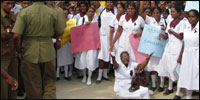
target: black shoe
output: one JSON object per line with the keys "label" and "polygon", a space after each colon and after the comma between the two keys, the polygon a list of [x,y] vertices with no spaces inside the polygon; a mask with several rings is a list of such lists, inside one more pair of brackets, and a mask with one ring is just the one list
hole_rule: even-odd
{"label": "black shoe", "polygon": [[75,78],[80,79],[84,78],[82,77],[84,76],[78,76]]}
{"label": "black shoe", "polygon": [[164,90],[164,86],[163,88],[159,87],[157,91],[159,92],[163,92]]}
{"label": "black shoe", "polygon": [[64,77],[65,80],[71,80],[71,77]]}
{"label": "black shoe", "polygon": [[56,79],[57,81],[60,80],[60,77],[57,77]]}
{"label": "black shoe", "polygon": [[176,95],[175,95],[173,99],[181,99],[181,97]]}
{"label": "black shoe", "polygon": [[156,89],[156,87],[151,87],[150,90],[155,91]]}
{"label": "black shoe", "polygon": [[101,80],[96,80],[96,84],[97,84],[101,83]]}
{"label": "black shoe", "polygon": [[106,78],[102,76],[102,79],[107,80],[109,80],[109,78]]}
{"label": "black shoe", "polygon": [[24,96],[24,92],[20,91],[18,91],[17,96],[22,97]]}
{"label": "black shoe", "polygon": [[174,90],[167,90],[167,92],[166,90],[164,94],[163,92],[163,95],[168,95],[174,92],[172,91]]}
{"label": "black shoe", "polygon": [[193,93],[192,91],[192,96],[196,96],[199,95],[199,92],[194,91]]}

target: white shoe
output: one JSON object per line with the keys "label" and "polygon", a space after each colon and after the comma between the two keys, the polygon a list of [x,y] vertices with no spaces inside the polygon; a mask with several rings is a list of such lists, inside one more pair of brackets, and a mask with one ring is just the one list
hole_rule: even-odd
{"label": "white shoe", "polygon": [[87,85],[91,85],[92,84],[91,79],[88,79],[87,81]]}

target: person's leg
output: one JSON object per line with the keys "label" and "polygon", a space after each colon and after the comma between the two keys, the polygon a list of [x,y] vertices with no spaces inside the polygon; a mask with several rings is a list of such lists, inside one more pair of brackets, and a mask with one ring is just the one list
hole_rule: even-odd
{"label": "person's leg", "polygon": [[104,61],[103,60],[99,60],[99,68],[98,77],[96,83],[100,83],[102,78],[103,71],[104,65]]}
{"label": "person's leg", "polygon": [[192,99],[192,92],[194,91],[190,90],[186,90],[186,99]]}
{"label": "person's leg", "polygon": [[70,64],[69,67],[69,77],[72,77],[73,65],[74,64]]}
{"label": "person's leg", "polygon": [[87,79],[86,73],[86,69],[84,69],[83,71],[82,69],[83,75],[83,77],[82,82],[85,83]]}
{"label": "person's leg", "polygon": [[156,89],[156,73],[157,72],[153,71],[151,73],[152,86],[152,90],[155,91]]}
{"label": "person's leg", "polygon": [[92,71],[88,70],[88,74],[87,85],[91,85],[92,84],[91,79],[92,75]]}
{"label": "person's leg", "polygon": [[56,99],[56,69],[55,71],[56,67],[56,61],[54,58],[54,60],[41,64],[41,66],[42,72],[41,70],[42,75],[43,79],[42,77],[43,87],[43,99]]}
{"label": "person's leg", "polygon": [[164,95],[168,95],[172,93],[173,93],[173,82],[170,78],[169,80],[169,84],[168,89],[169,90],[165,91]]}
{"label": "person's leg", "polygon": [[108,78],[109,78],[107,74],[108,72],[109,62],[104,62],[103,77],[104,79],[108,80]]}
{"label": "person's leg", "polygon": [[68,65],[65,65],[64,68],[64,77],[67,78],[68,76]]}
{"label": "person's leg", "polygon": [[180,89],[182,88],[178,87],[177,88],[176,94],[173,99],[181,99],[180,94]]}
{"label": "person's leg", "polygon": [[[23,59],[22,61],[21,70],[22,76],[24,83],[27,99],[42,99],[42,82],[41,71],[40,66],[39,64],[35,64],[30,62]],[[54,70],[56,69],[54,66]],[[51,65],[50,67],[52,67]],[[52,72],[51,74],[53,74]],[[55,74],[54,76],[56,76]]]}
{"label": "person's leg", "polygon": [[164,82],[165,78],[161,76],[160,79],[160,86],[158,90],[158,92],[160,92],[164,91]]}
{"label": "person's leg", "polygon": [[56,75],[57,80],[61,79],[60,78],[60,74],[59,76],[60,73],[60,70],[61,66],[57,66]]}

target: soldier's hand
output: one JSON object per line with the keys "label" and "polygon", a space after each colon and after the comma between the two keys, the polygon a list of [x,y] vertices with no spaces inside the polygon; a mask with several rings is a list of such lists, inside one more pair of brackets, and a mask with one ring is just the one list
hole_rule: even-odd
{"label": "soldier's hand", "polygon": [[11,88],[14,92],[18,87],[18,82],[13,78],[9,76],[6,80],[7,83],[12,86]]}
{"label": "soldier's hand", "polygon": [[61,41],[57,41],[56,44],[56,48],[59,49],[61,48]]}

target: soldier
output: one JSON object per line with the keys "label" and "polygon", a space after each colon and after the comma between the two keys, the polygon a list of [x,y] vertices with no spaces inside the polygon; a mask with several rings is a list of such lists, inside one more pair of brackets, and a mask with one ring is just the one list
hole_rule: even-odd
{"label": "soldier", "polygon": [[30,6],[22,10],[19,14],[17,18],[17,20],[13,29],[14,34],[14,38],[18,38],[21,35],[23,35],[22,50],[22,57],[23,55],[21,70],[22,76],[24,83],[27,99],[55,99],[56,97],[56,58],[55,60],[56,55],[55,51],[51,37],[54,33],[55,32],[56,33],[58,37],[64,30],[64,25],[60,17],[56,11],[51,8],[50,8],[44,4],[45,3],[41,1],[39,2],[35,2]]}
{"label": "soldier", "polygon": [[[1,68],[2,68],[9,74],[14,78],[17,80],[18,80],[18,72],[16,54],[15,44],[15,40],[13,39],[13,35],[11,31],[15,22],[16,15],[10,10],[13,8],[14,2],[12,1],[1,1]],[[1,78],[1,99],[16,99],[17,97],[17,91],[13,91],[11,90],[11,86],[8,86],[8,85],[5,80],[6,79]]]}

